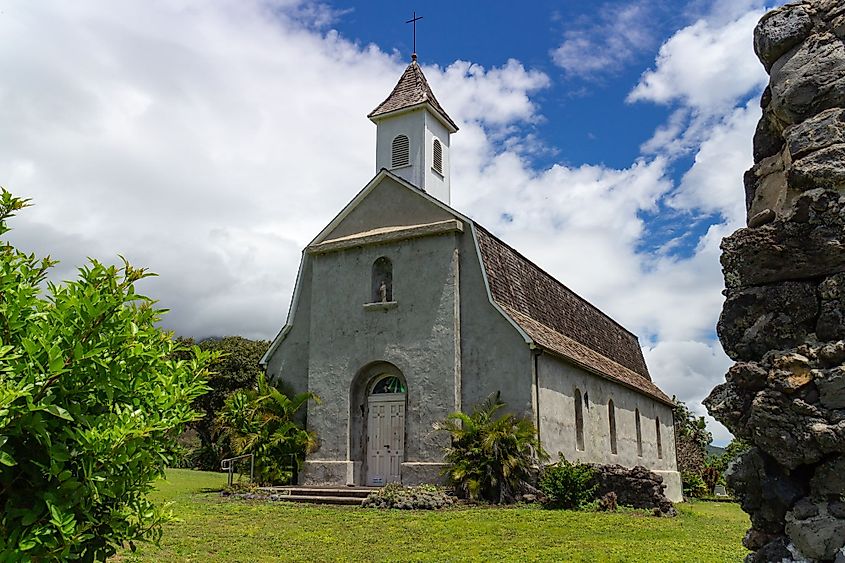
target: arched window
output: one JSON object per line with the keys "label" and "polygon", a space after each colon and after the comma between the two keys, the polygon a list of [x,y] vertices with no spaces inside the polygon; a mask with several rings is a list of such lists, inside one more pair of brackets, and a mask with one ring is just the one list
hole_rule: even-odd
{"label": "arched window", "polygon": [[610,438],[611,454],[617,454],[617,437],[615,415],[615,407],[612,398],[608,403],[608,412],[609,422]]}
{"label": "arched window", "polygon": [[661,433],[661,429],[659,417],[656,417],[656,439],[658,458],[661,459],[663,458],[662,444]]}
{"label": "arched window", "polygon": [[583,404],[581,391],[576,388],[574,393],[575,397],[575,417],[576,439],[576,449],[580,451],[584,451],[584,432],[583,409]]}
{"label": "arched window", "polygon": [[371,393],[372,394],[403,393],[407,391],[404,383],[396,376],[387,376],[377,381]]}
{"label": "arched window", "polygon": [[410,163],[410,150],[408,137],[404,135],[399,135],[392,140],[392,167],[395,168],[405,166]]}
{"label": "arched window", "polygon": [[392,264],[389,258],[385,257],[380,257],[373,263],[372,270],[372,302],[376,303],[380,302],[384,303],[393,301],[392,284]]}
{"label": "arched window", "polygon": [[637,451],[637,455],[642,458],[643,455],[642,436],[641,425],[641,421],[640,412],[638,408],[635,411],[635,427],[636,431]]}
{"label": "arched window", "polygon": [[443,168],[442,161],[443,163],[442,152],[442,146],[439,140],[435,139],[433,142],[433,169],[438,173],[442,174]]}

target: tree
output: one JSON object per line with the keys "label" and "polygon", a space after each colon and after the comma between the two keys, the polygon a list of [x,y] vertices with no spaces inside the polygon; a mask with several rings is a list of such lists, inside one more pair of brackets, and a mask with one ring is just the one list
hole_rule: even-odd
{"label": "tree", "polygon": [[[77,280],[59,284],[46,282],[52,259],[23,254],[5,241],[0,249],[0,507],[0,560],[104,560],[124,541],[159,539],[166,515],[146,498],[154,480],[162,476],[180,428],[197,416],[190,404],[206,390],[203,381],[211,355],[195,349],[188,360],[171,359],[178,345],[156,325],[163,312],[151,300],[135,292],[135,283],[151,274],[124,261],[122,267],[108,266],[93,260],[79,271]],[[29,203],[3,190],[0,196],[0,237],[8,233],[7,220]]]}
{"label": "tree", "polygon": [[674,420],[676,439],[676,449],[679,471],[700,475],[705,466],[705,462],[707,455],[707,447],[712,441],[712,435],[707,429],[704,417],[696,417],[687,407],[684,403],[673,398],[674,406]]}
{"label": "tree", "polygon": [[529,480],[532,468],[539,462],[547,460],[548,456],[539,443],[535,426],[528,418],[505,413],[497,418],[497,413],[507,405],[500,400],[500,394],[496,393],[474,408],[470,414],[459,412],[452,413],[437,428],[450,433],[452,441],[451,447],[446,450],[444,475],[458,493],[471,499],[485,499],[493,502],[506,503],[514,501],[518,492],[524,489]]}
{"label": "tree", "polygon": [[310,400],[319,401],[317,396],[309,392],[293,395],[268,382],[264,374],[260,374],[253,389],[239,390],[228,397],[219,418],[222,433],[228,440],[237,455],[254,454],[256,476],[260,482],[271,484],[286,484],[291,482],[294,469],[300,467],[306,454],[316,446],[316,435],[303,429],[295,420],[297,412]]}
{"label": "tree", "polygon": [[[207,339],[198,343],[200,350],[218,352],[219,356],[210,367],[210,376],[207,382],[209,391],[196,399],[193,406],[202,414],[201,418],[191,423],[191,428],[196,431],[200,444],[196,450],[190,453],[192,466],[198,469],[211,470],[219,470],[221,460],[232,455],[232,450],[228,442],[222,434],[218,418],[227,398],[236,391],[254,387],[261,372],[258,365],[260,360],[270,343],[264,340],[252,340],[237,336],[230,336],[218,339]],[[193,340],[187,339],[183,342],[193,344]]]}

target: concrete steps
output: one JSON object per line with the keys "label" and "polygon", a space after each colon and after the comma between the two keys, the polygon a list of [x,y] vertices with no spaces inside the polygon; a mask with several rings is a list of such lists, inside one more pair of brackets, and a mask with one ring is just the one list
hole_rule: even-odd
{"label": "concrete steps", "polygon": [[287,486],[285,487],[263,487],[259,489],[263,492],[276,496],[278,500],[293,502],[320,504],[347,505],[359,505],[372,492],[379,489],[375,487],[330,487],[308,486]]}

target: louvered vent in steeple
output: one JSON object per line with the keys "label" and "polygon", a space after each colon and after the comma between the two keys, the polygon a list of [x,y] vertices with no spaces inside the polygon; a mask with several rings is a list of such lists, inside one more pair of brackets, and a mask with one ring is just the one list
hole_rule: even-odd
{"label": "louvered vent in steeple", "polygon": [[393,139],[392,146],[392,168],[396,168],[409,165],[410,163],[410,153],[409,138],[404,135],[399,135]]}

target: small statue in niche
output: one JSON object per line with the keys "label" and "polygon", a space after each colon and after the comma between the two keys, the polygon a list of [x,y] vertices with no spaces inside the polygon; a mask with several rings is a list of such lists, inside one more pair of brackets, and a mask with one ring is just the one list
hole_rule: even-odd
{"label": "small statue in niche", "polygon": [[382,279],[378,288],[378,293],[380,302],[384,303],[388,303],[388,295],[386,282]]}

